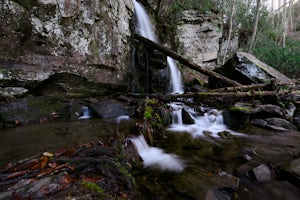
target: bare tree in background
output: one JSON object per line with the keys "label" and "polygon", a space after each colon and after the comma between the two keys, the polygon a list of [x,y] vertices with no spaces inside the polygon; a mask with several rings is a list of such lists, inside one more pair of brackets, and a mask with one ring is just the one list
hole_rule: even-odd
{"label": "bare tree in background", "polygon": [[294,31],[294,27],[293,12],[293,2],[295,1],[291,0],[289,2],[289,25],[288,29],[289,27],[289,32],[293,32]]}
{"label": "bare tree in background", "polygon": [[286,9],[287,11],[286,6],[286,0],[284,0],[283,8],[282,21],[282,27],[283,31],[282,38],[282,45],[285,49],[286,44],[286,40],[287,28],[287,24]]}
{"label": "bare tree in background", "polygon": [[259,13],[261,4],[261,0],[257,0],[256,10],[255,17],[254,27],[250,43],[248,52],[251,53],[253,52],[257,32],[257,29],[259,17]]}
{"label": "bare tree in background", "polygon": [[222,64],[226,63],[225,62],[227,53],[229,46],[232,35],[233,23],[233,17],[235,13],[236,1],[237,0],[233,0],[230,19],[229,26],[230,24],[228,36],[225,47],[224,52],[224,54]]}

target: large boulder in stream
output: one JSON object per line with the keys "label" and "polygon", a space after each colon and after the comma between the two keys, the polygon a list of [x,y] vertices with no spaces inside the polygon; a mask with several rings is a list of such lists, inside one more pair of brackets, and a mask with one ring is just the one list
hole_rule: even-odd
{"label": "large boulder in stream", "polygon": [[[293,81],[273,68],[259,60],[251,54],[243,52],[238,52],[221,67],[216,69],[215,71],[223,75],[244,85],[247,85],[263,83],[271,83],[272,81],[276,81],[276,84],[283,85],[294,85]],[[223,85],[223,83],[220,83],[212,78],[209,80],[209,84],[213,87],[218,87]]]}

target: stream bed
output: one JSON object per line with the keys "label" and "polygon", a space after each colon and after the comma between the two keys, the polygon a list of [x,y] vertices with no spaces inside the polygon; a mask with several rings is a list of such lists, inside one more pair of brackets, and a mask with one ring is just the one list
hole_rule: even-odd
{"label": "stream bed", "polygon": [[[0,153],[1,168],[5,168],[8,163],[13,163],[21,160],[40,156],[44,152],[53,152],[58,149],[98,142],[104,147],[114,147],[112,140],[117,140],[121,151],[105,157],[111,157],[121,163],[128,164],[127,172],[122,174],[131,173],[134,178],[133,186],[128,187],[129,181],[123,181],[118,197],[120,199],[241,199],[245,200],[249,199],[298,199],[300,192],[298,188],[285,180],[277,180],[273,173],[270,180],[262,182],[256,180],[251,172],[253,168],[261,164],[269,166],[288,168],[289,164],[295,159],[299,157],[300,151],[300,132],[276,132],[255,127],[251,127],[246,130],[235,130],[243,133],[242,136],[225,135],[219,138],[192,138],[189,134],[166,131],[160,137],[154,138],[152,146],[160,148],[166,153],[177,154],[185,163],[185,169],[180,173],[152,168],[144,167],[132,145],[126,138],[139,134],[134,120],[127,120],[117,124],[115,120],[89,119],[70,122],[53,122],[17,127],[0,131]],[[107,199],[108,195],[104,196],[94,191],[94,196],[86,196],[85,192],[89,193],[90,191],[73,192],[75,186],[68,186],[62,190],[45,195],[42,199],[67,199],[68,195],[76,199],[92,199],[100,197]],[[1,185],[0,199],[6,199],[5,193],[7,186]],[[102,176],[103,168],[98,172],[90,176],[97,177]],[[115,199],[113,191],[106,191],[111,199]],[[109,187],[107,182],[102,185],[107,190],[112,190],[113,186]],[[118,181],[120,174],[115,172],[113,176]],[[38,198],[32,195],[33,199]]]}

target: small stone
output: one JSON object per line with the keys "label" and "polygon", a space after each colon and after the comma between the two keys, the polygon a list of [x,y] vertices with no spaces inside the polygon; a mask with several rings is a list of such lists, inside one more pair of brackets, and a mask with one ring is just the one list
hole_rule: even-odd
{"label": "small stone", "polygon": [[270,180],[271,178],[271,172],[270,170],[266,165],[262,164],[258,166],[253,169],[254,174],[257,181],[261,182],[265,182]]}

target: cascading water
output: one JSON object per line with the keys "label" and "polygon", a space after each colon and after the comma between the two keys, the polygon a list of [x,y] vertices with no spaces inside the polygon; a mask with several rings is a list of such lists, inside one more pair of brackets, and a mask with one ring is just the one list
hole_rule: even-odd
{"label": "cascading water", "polygon": [[177,156],[173,154],[170,154],[166,153],[161,149],[154,147],[149,146],[146,141],[143,135],[134,138],[130,138],[130,140],[134,145],[134,146],[139,154],[143,160],[144,167],[155,167],[160,169],[161,170],[167,170],[171,171],[180,172],[184,170],[184,161],[182,160]]}
{"label": "cascading water", "polygon": [[[153,29],[150,19],[146,11],[142,5],[138,2],[135,0],[133,0],[133,2],[137,19],[137,32],[142,36],[154,42],[158,42],[158,40]],[[184,92],[181,74],[176,65],[176,62],[171,57],[167,57],[167,62],[170,70],[171,78],[172,93],[176,93],[181,94]]]}
{"label": "cascading water", "polygon": [[[204,114],[204,116],[201,116],[192,109],[182,103],[178,103],[170,103],[170,106],[173,112],[173,119],[171,127],[167,130],[177,132],[185,132],[189,133],[193,138],[208,135],[211,137],[219,137],[218,133],[223,131],[227,131],[234,134],[234,133],[227,129],[223,122],[223,117],[220,111],[213,109]],[[140,135],[139,137],[131,138],[130,139],[133,144],[144,162],[144,166],[156,166],[164,170],[170,170],[179,172],[184,169],[184,163],[176,155],[164,153],[162,150],[154,147],[150,147],[145,140],[144,136]],[[150,20],[145,10],[142,5],[135,0],[133,0],[134,5],[137,18],[137,30],[140,35],[153,41],[157,43],[157,39],[155,35],[151,25]],[[176,65],[175,61],[171,58],[167,57],[168,66],[170,67],[171,77],[172,93],[182,94],[184,91],[183,87],[181,74]],[[196,123],[189,125],[183,124],[182,113],[183,108]]]}
{"label": "cascading water", "polygon": [[142,5],[138,2],[135,0],[133,0],[133,2],[135,10],[135,14],[137,18],[138,22],[136,28],[137,28],[137,32],[142,36],[148,39],[154,41],[152,42],[157,42],[157,39],[153,29],[151,23],[149,16],[148,16],[146,11]]}
{"label": "cascading water", "polygon": [[[173,110],[173,116],[175,112],[176,114],[177,121],[173,120],[172,124],[167,130],[174,132],[184,132],[188,133],[194,138],[198,138],[198,137],[202,138],[207,137],[219,138],[220,136],[218,134],[225,131],[228,132],[233,135],[242,135],[240,134],[228,129],[227,128],[223,121],[222,111],[219,111],[215,109],[212,109],[208,111],[202,116],[189,107],[183,104],[178,106],[178,103],[174,109],[174,104],[171,106]],[[184,109],[194,121],[196,123],[192,124],[184,124],[182,118],[182,109]]]}
{"label": "cascading water", "polygon": [[169,66],[171,74],[171,79],[172,93],[175,93],[180,94],[184,93],[183,87],[182,78],[181,74],[176,65],[175,61],[171,57],[167,57],[168,66]]}
{"label": "cascading water", "polygon": [[[175,155],[166,153],[162,150],[154,147],[150,147],[147,143],[143,135],[138,136],[140,137],[131,138],[131,140],[142,159],[145,167],[157,167],[163,170],[168,170],[172,171],[181,172],[184,168],[184,164],[182,160]],[[137,19],[137,30],[140,35],[152,41],[157,42],[157,38],[153,30],[152,25],[146,11],[142,5],[135,0],[133,2]],[[167,60],[169,68],[170,67],[172,87],[172,93],[183,93],[182,81],[181,80],[181,75],[175,64],[174,60],[168,56]]]}
{"label": "cascading water", "polygon": [[88,106],[83,106],[82,108],[82,112],[83,112],[82,116],[81,116],[77,119],[88,119],[92,118],[90,110]]}

